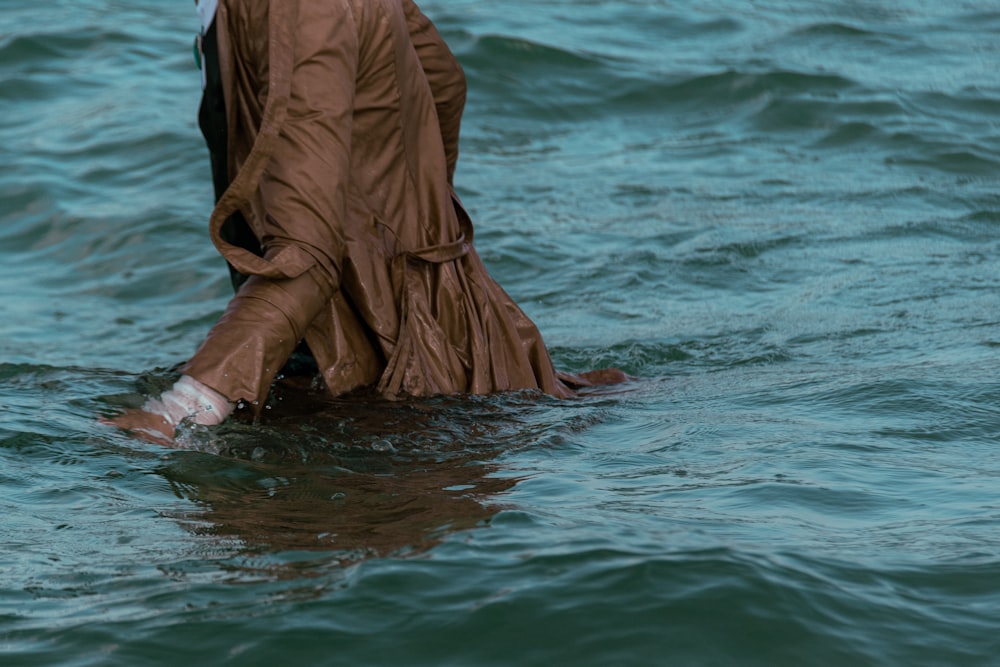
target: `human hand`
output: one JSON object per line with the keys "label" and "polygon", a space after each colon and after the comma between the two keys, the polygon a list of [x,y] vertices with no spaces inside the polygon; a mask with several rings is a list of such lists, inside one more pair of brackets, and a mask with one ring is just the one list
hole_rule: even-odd
{"label": "human hand", "polygon": [[175,446],[174,438],[175,428],[168,420],[161,415],[153,413],[137,408],[133,408],[113,417],[100,417],[98,421],[103,424],[117,427],[140,439],[156,444]]}

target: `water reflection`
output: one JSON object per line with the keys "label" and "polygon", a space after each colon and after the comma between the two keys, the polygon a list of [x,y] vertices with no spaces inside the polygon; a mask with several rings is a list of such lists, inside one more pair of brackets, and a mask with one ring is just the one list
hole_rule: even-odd
{"label": "water reflection", "polygon": [[511,442],[510,412],[492,400],[436,399],[425,401],[391,402],[368,398],[329,400],[279,393],[261,425],[235,423],[218,429],[187,432],[181,435],[191,449],[170,453],[158,469],[178,495],[196,503],[196,509],[174,516],[193,531],[235,541],[243,553],[252,556],[280,552],[323,551],[326,558],[346,563],[376,556],[422,553],[451,533],[485,524],[502,506],[495,497],[514,486],[516,479],[496,475],[500,467],[491,460],[517,443]]}

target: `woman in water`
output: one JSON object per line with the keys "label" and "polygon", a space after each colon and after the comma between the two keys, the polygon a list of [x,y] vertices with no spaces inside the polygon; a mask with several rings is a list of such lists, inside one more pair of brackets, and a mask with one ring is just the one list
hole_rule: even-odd
{"label": "woman in water", "polygon": [[556,373],[536,327],[489,275],[472,245],[473,227],[452,186],[466,88],[463,71],[437,31],[411,0],[195,0],[204,28],[199,38],[205,90],[199,119],[210,150],[218,201],[209,222],[211,238],[229,264],[238,291],[193,357],[181,368],[182,378],[160,397],[111,420],[116,425],[169,443],[181,420],[217,425],[242,401],[260,409],[275,376],[299,345],[304,345],[332,395],[368,386],[389,397],[536,389],[561,398],[571,396],[575,387],[624,379],[619,371],[601,371],[576,375]]}

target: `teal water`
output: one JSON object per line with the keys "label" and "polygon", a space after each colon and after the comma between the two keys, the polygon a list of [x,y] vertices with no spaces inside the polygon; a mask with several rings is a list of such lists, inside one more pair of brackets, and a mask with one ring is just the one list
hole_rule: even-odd
{"label": "teal water", "polygon": [[165,386],[223,308],[230,290],[225,268],[206,238],[211,193],[206,156],[194,120],[200,85],[190,52],[196,21],[188,2],[52,0],[43,7],[0,0],[0,568],[0,662],[4,665],[775,665],[991,665],[1000,651],[1000,304],[997,259],[1000,248],[1000,4],[991,2],[722,0],[711,4],[594,0],[424,1],[465,67],[471,85],[456,183],[477,224],[478,247],[493,274],[539,324],[559,366],[573,371],[615,364],[639,378],[625,390],[565,402],[526,394],[389,403],[276,396],[263,424],[187,430],[185,452],[146,445],[96,423],[95,418]]}

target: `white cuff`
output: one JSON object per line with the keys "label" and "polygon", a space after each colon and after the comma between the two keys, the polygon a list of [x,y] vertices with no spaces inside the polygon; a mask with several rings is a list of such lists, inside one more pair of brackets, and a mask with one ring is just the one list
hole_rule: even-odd
{"label": "white cuff", "polygon": [[164,392],[159,399],[149,399],[143,407],[144,411],[160,415],[175,427],[185,419],[189,419],[195,423],[205,425],[216,425],[225,420],[234,409],[234,405],[224,396],[190,376],[184,375],[173,386],[171,390]]}

